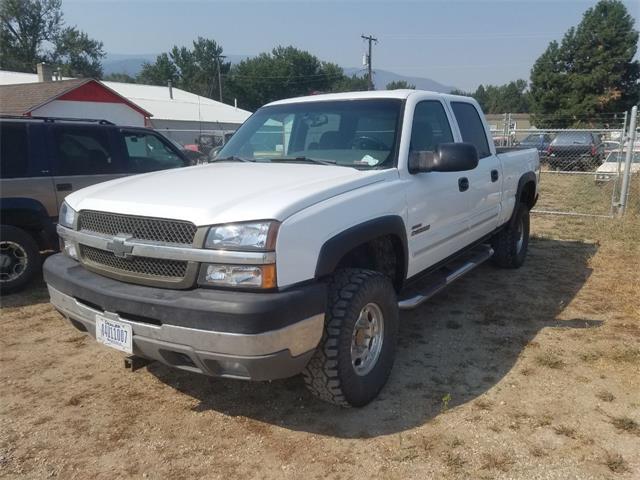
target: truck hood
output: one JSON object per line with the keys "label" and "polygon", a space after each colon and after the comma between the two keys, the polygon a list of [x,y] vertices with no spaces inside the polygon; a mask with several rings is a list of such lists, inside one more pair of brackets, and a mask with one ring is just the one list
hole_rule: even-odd
{"label": "truck hood", "polygon": [[347,167],[301,164],[263,163],[229,163],[225,162],[163,171],[121,178],[82,189],[68,196],[66,201],[75,210],[93,210],[132,215],[167,218],[191,221],[197,226],[265,219],[283,220],[295,213],[314,204],[354,189],[382,181],[398,174],[396,169],[363,171]]}

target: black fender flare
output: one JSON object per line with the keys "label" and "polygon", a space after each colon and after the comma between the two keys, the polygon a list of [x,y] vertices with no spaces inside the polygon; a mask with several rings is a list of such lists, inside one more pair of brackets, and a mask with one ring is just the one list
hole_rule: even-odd
{"label": "black fender flare", "polygon": [[351,227],[339,233],[325,242],[321,248],[316,266],[315,277],[322,278],[334,272],[340,261],[348,252],[359,246],[377,238],[389,235],[396,236],[401,241],[403,252],[403,279],[406,275],[408,264],[408,245],[406,228],[403,219],[397,215],[388,215],[373,219]]}
{"label": "black fender flare", "polygon": [[5,225],[11,225],[34,233],[41,232],[44,236],[46,242],[50,243],[49,247],[55,247],[57,242],[57,238],[54,221],[50,218],[46,209],[40,202],[32,198],[16,197],[9,197],[0,199],[0,205],[1,223]]}
{"label": "black fender flare", "polygon": [[[514,207],[514,209],[508,222],[510,227],[514,227],[517,209],[518,204],[522,194],[524,187],[531,181],[535,186],[537,182],[536,174],[530,171],[523,174],[519,179],[516,193],[515,197],[516,201]],[[537,201],[537,196],[536,196],[533,203],[532,208]]]}

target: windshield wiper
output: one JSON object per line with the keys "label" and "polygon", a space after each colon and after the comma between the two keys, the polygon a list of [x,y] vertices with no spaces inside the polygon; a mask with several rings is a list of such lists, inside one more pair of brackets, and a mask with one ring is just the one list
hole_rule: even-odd
{"label": "windshield wiper", "polygon": [[335,165],[337,161],[333,160],[322,160],[314,158],[303,156],[298,156],[296,157],[278,157],[269,159],[270,162],[303,162],[319,164],[326,165]]}
{"label": "windshield wiper", "polygon": [[251,162],[254,162],[255,160],[248,159],[234,155],[226,157],[222,158],[216,158],[211,162],[228,161]]}

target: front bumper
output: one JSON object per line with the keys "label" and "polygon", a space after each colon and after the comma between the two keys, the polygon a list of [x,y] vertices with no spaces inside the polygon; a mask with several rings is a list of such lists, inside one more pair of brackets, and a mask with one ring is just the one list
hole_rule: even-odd
{"label": "front bumper", "polygon": [[130,324],[133,332],[133,354],[182,369],[209,375],[257,380],[267,380],[289,377],[300,372],[311,357],[322,336],[326,293],[324,285],[314,284],[282,292],[264,293],[234,292],[205,289],[183,290],[171,290],[127,284],[89,272],[75,261],[60,254],[48,258],[44,265],[44,276],[48,286],[52,304],[78,329],[90,333],[95,339],[95,319],[97,314]]}

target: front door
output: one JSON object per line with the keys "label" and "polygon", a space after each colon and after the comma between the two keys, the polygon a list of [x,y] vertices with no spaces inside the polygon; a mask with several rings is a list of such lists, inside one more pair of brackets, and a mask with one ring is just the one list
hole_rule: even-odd
{"label": "front door", "polygon": [[[468,200],[469,192],[465,187],[464,178],[467,172],[429,172],[412,175],[409,181],[407,196],[408,207],[409,251],[412,259],[409,263],[409,277],[446,258],[466,246],[468,223]],[[434,151],[439,143],[449,143],[454,141],[449,119],[443,104],[438,100],[425,100],[416,105],[413,119],[410,151]]]}

